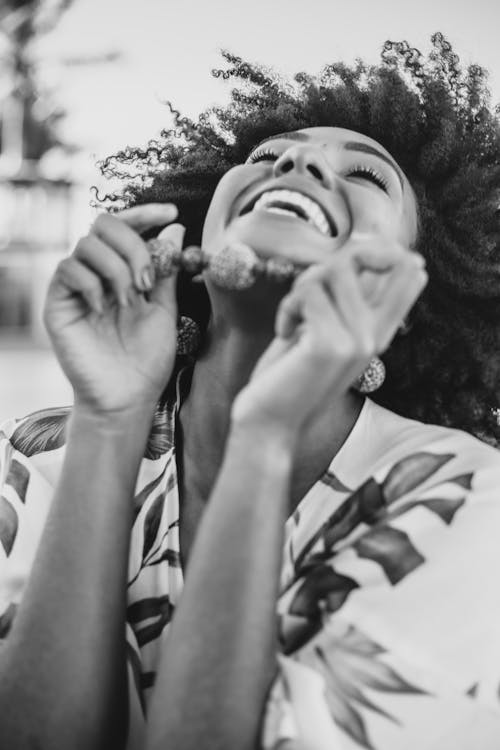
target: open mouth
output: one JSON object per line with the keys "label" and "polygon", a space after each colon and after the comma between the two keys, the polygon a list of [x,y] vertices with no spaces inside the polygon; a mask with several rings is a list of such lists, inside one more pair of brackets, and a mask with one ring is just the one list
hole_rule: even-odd
{"label": "open mouth", "polygon": [[311,198],[295,190],[283,189],[275,189],[264,192],[252,201],[241,211],[240,216],[256,210],[265,211],[291,216],[305,221],[326,236],[337,236],[338,230],[332,219],[327,216],[321,206]]}

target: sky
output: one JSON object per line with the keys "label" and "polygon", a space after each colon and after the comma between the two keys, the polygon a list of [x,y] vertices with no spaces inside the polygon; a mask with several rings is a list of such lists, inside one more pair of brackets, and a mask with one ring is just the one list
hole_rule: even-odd
{"label": "sky", "polygon": [[[204,107],[225,101],[228,86],[211,78],[209,70],[221,64],[219,50],[223,47],[249,60],[272,66],[287,76],[301,70],[314,73],[328,62],[340,60],[351,62],[357,57],[376,63],[385,39],[405,39],[425,52],[429,49],[431,33],[440,30],[447,36],[464,62],[477,62],[490,70],[490,82],[494,101],[500,101],[500,0],[76,0],[52,34],[43,40],[38,49],[44,82],[52,87],[57,101],[68,111],[62,134],[81,149],[74,163],[81,188],[73,224],[74,239],[86,231],[94,215],[89,207],[89,186],[99,181],[94,161],[127,145],[141,145],[171,123],[163,101],[169,99],[184,113],[195,117]],[[22,394],[36,394],[37,402],[18,406],[20,412],[66,401],[61,395],[61,375],[52,362],[52,369],[39,371],[36,390],[31,383],[22,385]],[[119,53],[120,59],[114,63],[74,65],[76,58],[99,57],[108,53]],[[3,391],[5,414],[18,408],[12,393]],[[52,395],[41,386],[44,371],[46,384],[54,389]],[[16,386],[22,382],[13,377],[7,380]],[[18,372],[29,372],[23,362]]]}
{"label": "sky", "polygon": [[[184,0],[76,0],[55,31],[39,46],[44,80],[54,87],[58,100],[69,111],[63,129],[64,136],[81,146],[81,165],[92,167],[96,159],[126,145],[143,144],[170,123],[168,111],[162,101],[169,99],[184,113],[193,116],[208,105],[224,101],[228,86],[210,77],[210,71],[221,63],[219,49],[225,48],[247,59],[275,67],[285,75],[299,71],[316,72],[325,64],[334,60],[353,61],[357,56],[376,63],[385,39],[405,39],[423,51],[429,50],[431,34],[439,29],[447,36],[464,62],[477,62],[489,69],[494,101],[500,101],[500,43],[499,39],[500,5],[496,0],[377,0]],[[116,62],[79,65],[69,64],[76,59],[110,53],[120,53]]]}

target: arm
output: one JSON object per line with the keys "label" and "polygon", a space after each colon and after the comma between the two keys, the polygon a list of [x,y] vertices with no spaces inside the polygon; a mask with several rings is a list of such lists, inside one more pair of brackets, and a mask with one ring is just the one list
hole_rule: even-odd
{"label": "arm", "polygon": [[[157,401],[171,373],[175,356],[176,322],[175,277],[164,279],[153,285],[149,253],[138,232],[170,222],[176,212],[172,206],[152,205],[128,209],[118,218],[103,214],[96,221],[88,236],[79,242],[73,254],[61,262],[50,284],[44,317],[57,357],[75,392],[75,406],[70,423],[67,449],[63,470],[27,589],[0,658],[0,746],[17,750],[67,748],[91,750],[123,747],[126,729],[125,630],[125,589],[133,489]],[[181,241],[184,228],[175,225],[162,231],[172,231],[172,241]]]}
{"label": "arm", "polygon": [[102,419],[76,409],[71,419],[65,463],[26,591],[10,635],[3,648],[0,661],[0,706],[5,707],[0,724],[0,746],[21,749],[36,746],[42,748],[105,748],[122,746],[126,729],[125,588],[133,491],[137,472],[149,430],[151,415],[144,413],[119,420]]}
{"label": "arm", "polygon": [[[332,269],[311,272],[281,304],[277,326],[280,336],[274,340],[257,367],[250,383],[238,396],[232,409],[232,425],[222,468],[203,517],[193,550],[183,597],[176,612],[165,648],[150,712],[147,750],[211,750],[251,750],[258,747],[263,710],[276,665],[276,602],[282,553],[283,526],[288,510],[290,476],[296,448],[304,427],[320,407],[345,393],[370,356],[372,346],[379,348],[379,339],[370,340],[373,315],[361,299],[349,258],[338,253]],[[401,285],[385,298],[381,310],[390,319],[383,328],[383,337],[392,334],[425,282],[425,275],[416,273],[418,263],[409,256],[401,273]],[[331,270],[338,311],[324,285]]]}
{"label": "arm", "polygon": [[275,608],[281,564],[283,528],[288,509],[290,472],[292,464],[290,440],[286,435],[260,427],[236,423],[231,431],[224,461],[194,545],[183,596],[173,621],[163,656],[150,715],[149,748],[235,748],[242,750],[256,747],[267,693],[275,672],[276,633]]}

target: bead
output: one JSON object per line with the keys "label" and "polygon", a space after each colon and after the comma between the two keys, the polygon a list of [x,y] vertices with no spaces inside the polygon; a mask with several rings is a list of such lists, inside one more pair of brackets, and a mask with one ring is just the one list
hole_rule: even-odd
{"label": "bead", "polygon": [[370,361],[362,374],[355,382],[353,387],[359,392],[363,394],[372,393],[382,386],[385,379],[386,371],[384,363],[377,357],[373,357]]}
{"label": "bead", "polygon": [[156,238],[149,240],[147,244],[150,250],[151,255],[151,259],[155,272],[157,278],[164,278],[172,275],[175,268],[179,267],[181,260],[181,250],[169,240]]}
{"label": "bead", "polygon": [[242,243],[235,243],[209,257],[208,273],[213,282],[221,287],[234,290],[242,290],[250,288],[254,283],[256,279],[257,256],[250,247]]}
{"label": "bead", "polygon": [[191,275],[195,275],[200,273],[203,271],[207,264],[204,258],[201,248],[195,246],[191,246],[182,251],[181,261],[181,265],[184,271]]}
{"label": "bead", "polygon": [[267,261],[265,265],[265,274],[269,280],[279,283],[285,283],[294,279],[297,273],[296,268],[292,262],[281,259],[273,258]]}

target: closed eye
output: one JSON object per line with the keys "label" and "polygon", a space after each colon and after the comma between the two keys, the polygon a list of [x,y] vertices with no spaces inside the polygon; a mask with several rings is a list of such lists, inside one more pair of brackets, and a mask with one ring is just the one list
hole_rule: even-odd
{"label": "closed eye", "polygon": [[371,167],[363,166],[352,168],[347,174],[348,177],[355,177],[367,180],[381,188],[384,192],[388,193],[388,181],[381,175]]}
{"label": "closed eye", "polygon": [[278,159],[278,155],[274,152],[267,148],[265,149],[258,149],[251,153],[247,160],[247,163],[256,163],[262,161],[275,161]]}

